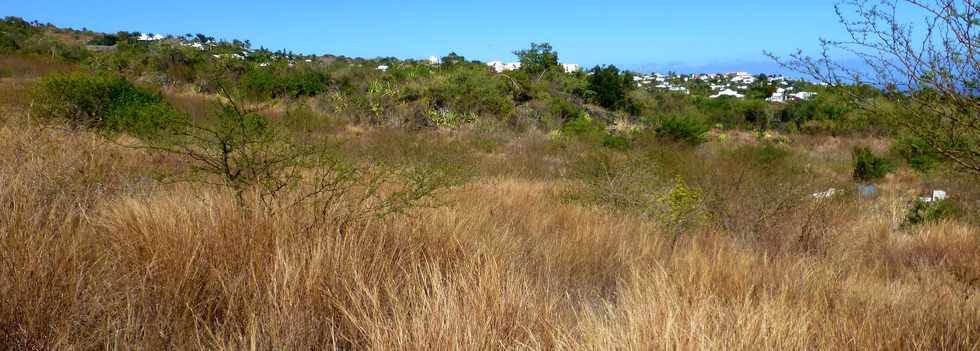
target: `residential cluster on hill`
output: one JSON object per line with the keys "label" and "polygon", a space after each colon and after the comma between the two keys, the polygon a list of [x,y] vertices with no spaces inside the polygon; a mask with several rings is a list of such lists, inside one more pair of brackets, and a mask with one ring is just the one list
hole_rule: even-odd
{"label": "residential cluster on hill", "polygon": [[816,84],[779,75],[769,76],[764,74],[754,75],[748,72],[728,72],[730,73],[666,74],[656,73],[634,76],[637,87],[675,92],[690,95],[693,91],[704,94],[711,98],[730,97],[745,98],[748,91],[754,88],[761,87],[767,90],[766,100],[773,103],[784,103],[790,101],[796,101],[807,100],[816,96],[816,92],[804,90],[811,88]]}

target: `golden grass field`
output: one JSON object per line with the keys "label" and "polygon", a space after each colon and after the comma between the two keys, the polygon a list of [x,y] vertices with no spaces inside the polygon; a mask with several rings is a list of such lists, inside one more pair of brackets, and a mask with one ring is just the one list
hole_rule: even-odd
{"label": "golden grass field", "polygon": [[[850,197],[826,203],[799,201],[779,208],[769,207],[774,192],[795,190],[790,185],[737,180],[722,174],[698,181],[717,207],[731,214],[682,233],[671,246],[664,226],[638,213],[582,199],[583,182],[572,174],[581,148],[554,149],[545,135],[534,131],[501,137],[499,143],[466,159],[475,174],[464,183],[438,192],[443,205],[383,219],[366,219],[341,232],[332,222],[309,228],[302,212],[246,215],[226,190],[194,183],[160,183],[153,176],[180,168],[179,160],[108,142],[93,133],[43,124],[26,114],[24,85],[11,79],[0,80],[3,102],[0,132],[0,349],[221,349],[466,350],[857,349],[974,350],[980,348],[980,233],[974,215],[900,229],[907,200],[935,186],[946,187],[963,203],[976,202],[977,185],[968,179],[923,177],[904,170],[885,179],[875,199]],[[453,145],[480,139],[464,132],[409,132],[360,127],[338,127],[330,132],[349,139],[348,149],[362,159],[408,157],[454,157]],[[849,180],[849,146],[860,143],[887,144],[887,140],[798,136],[789,146],[808,168],[806,194]],[[726,173],[744,165],[726,163],[721,155],[730,145],[712,141],[696,150],[666,150],[661,159],[684,151],[689,169],[684,174],[698,174],[705,163]],[[748,172],[762,180],[771,169]]]}

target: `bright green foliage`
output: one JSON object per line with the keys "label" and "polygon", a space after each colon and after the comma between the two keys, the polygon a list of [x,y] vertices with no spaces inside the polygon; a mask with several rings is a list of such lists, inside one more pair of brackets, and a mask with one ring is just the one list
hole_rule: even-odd
{"label": "bright green foliage", "polygon": [[174,128],[183,116],[163,100],[161,96],[147,89],[138,87],[120,77],[79,73],[67,73],[49,76],[39,81],[34,91],[34,112],[41,116],[65,120],[76,126],[94,128],[104,132],[128,132],[133,134],[147,136],[165,128]]}
{"label": "bright green foliage", "polygon": [[893,166],[885,159],[876,155],[868,147],[856,147],[853,152],[853,158],[854,170],[853,175],[854,179],[861,181],[868,182],[882,178],[887,174],[893,170]]}
{"label": "bright green foliage", "polygon": [[257,99],[265,99],[282,97],[295,98],[301,96],[313,96],[326,91],[329,84],[329,77],[323,72],[307,68],[291,68],[285,65],[277,65],[268,67],[253,67],[240,79],[241,86],[247,96]]}
{"label": "bright green foliage", "polygon": [[672,236],[672,242],[676,241],[682,231],[688,230],[694,226],[703,219],[704,215],[701,204],[702,202],[702,193],[700,189],[688,186],[681,176],[677,176],[673,186],[662,199],[663,204],[666,210],[664,217],[665,224],[670,231]]}
{"label": "bright green foliage", "polygon": [[957,215],[959,210],[952,201],[947,199],[938,201],[926,202],[920,199],[916,199],[912,204],[907,213],[902,226],[912,226],[940,220],[953,217]]}
{"label": "bright green foliage", "polygon": [[676,114],[668,117],[661,121],[659,125],[656,129],[656,133],[658,137],[670,139],[687,143],[693,145],[697,145],[706,141],[706,136],[710,128],[707,124],[694,116],[687,114]]}

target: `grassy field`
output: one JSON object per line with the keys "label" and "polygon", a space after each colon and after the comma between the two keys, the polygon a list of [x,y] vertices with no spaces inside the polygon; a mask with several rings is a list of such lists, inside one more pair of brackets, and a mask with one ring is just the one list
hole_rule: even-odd
{"label": "grassy field", "polygon": [[[924,177],[904,168],[882,180],[876,197],[862,197],[852,192],[850,151],[857,144],[887,151],[890,140],[789,135],[788,145],[764,146],[748,133],[714,131],[709,142],[697,147],[650,141],[624,152],[606,150],[589,143],[556,140],[538,131],[517,132],[475,127],[456,131],[408,131],[346,124],[316,112],[273,113],[296,133],[315,131],[317,137],[342,141],[337,148],[358,162],[404,166],[421,163],[441,164],[459,171],[461,181],[436,192],[439,204],[384,218],[367,217],[353,223],[315,222],[302,210],[273,215],[241,208],[227,190],[198,183],[160,181],[158,176],[186,167],[179,159],[128,146],[126,137],[110,142],[92,132],[38,122],[28,114],[28,78],[0,78],[0,297],[0,349],[366,349],[371,350],[580,349],[872,349],[967,350],[980,348],[980,238],[976,210],[980,187],[971,179],[944,173]],[[917,226],[902,226],[910,200],[935,188],[947,189],[966,214]],[[664,218],[664,200],[678,178],[702,194],[684,227]],[[833,187],[846,190],[842,195],[818,201],[809,195]],[[185,111],[199,106],[192,95],[172,97]],[[18,63],[26,73],[46,70]]]}

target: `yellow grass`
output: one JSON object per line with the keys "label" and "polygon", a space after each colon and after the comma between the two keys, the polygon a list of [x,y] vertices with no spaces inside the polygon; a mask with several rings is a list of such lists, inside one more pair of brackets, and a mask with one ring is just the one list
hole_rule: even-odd
{"label": "yellow grass", "polygon": [[[952,221],[930,224],[910,232],[898,231],[896,218],[906,194],[883,187],[885,193],[860,215],[841,213],[818,243],[822,250],[792,254],[742,240],[713,227],[696,229],[672,250],[658,225],[634,215],[563,200],[565,193],[579,185],[573,181],[502,175],[481,176],[443,195],[450,205],[383,220],[370,220],[341,235],[329,225],[306,229],[299,215],[244,215],[230,195],[218,189],[191,184],[159,184],[151,179],[154,172],[173,168],[172,160],[109,144],[88,133],[10,123],[0,129],[0,349],[205,349],[526,350],[793,349],[870,349],[969,350],[980,346],[980,230],[968,224]],[[508,145],[487,159],[523,157],[526,146]],[[796,237],[788,232],[778,241]]]}

